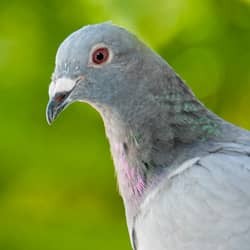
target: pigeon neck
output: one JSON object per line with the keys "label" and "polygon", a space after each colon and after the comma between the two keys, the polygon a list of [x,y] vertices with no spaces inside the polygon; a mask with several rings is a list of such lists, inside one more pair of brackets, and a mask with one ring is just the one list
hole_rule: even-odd
{"label": "pigeon neck", "polygon": [[140,203],[142,199],[147,186],[146,176],[146,172],[141,167],[142,162],[141,157],[141,149],[139,144],[138,146],[137,138],[135,138],[135,134],[131,127],[126,123],[121,118],[114,110],[112,110],[95,107],[100,113],[104,121],[106,134],[109,140],[111,149],[112,157],[114,162],[118,183],[120,193],[124,201],[126,209],[129,207],[131,211],[131,209],[136,209]]}
{"label": "pigeon neck", "polygon": [[[120,193],[124,201],[126,209],[133,210],[137,210],[146,193],[156,182],[162,178],[163,174],[177,156],[183,146],[186,146],[194,141],[207,139],[216,132],[215,125],[212,119],[213,114],[209,114],[209,111],[203,111],[200,118],[197,110],[196,115],[192,114],[188,115],[188,110],[185,110],[186,117],[181,121],[172,115],[171,120],[176,123],[169,124],[161,120],[160,114],[152,121],[145,119],[143,124],[133,119],[134,125],[129,124],[112,109],[112,112],[107,109],[101,111],[105,126],[106,133],[110,143],[112,154],[117,176]],[[194,115],[198,119],[198,126],[192,119]],[[185,125],[181,124],[186,121]]]}
{"label": "pigeon neck", "polygon": [[96,106],[96,108],[102,116],[104,121],[107,136],[111,146],[111,150],[116,170],[120,192],[124,200],[126,206],[136,207],[140,204],[148,188],[153,186],[155,182],[161,178],[163,173],[173,162],[183,148],[187,147],[192,143],[202,140],[207,140],[212,137],[216,136],[219,129],[219,119],[202,105],[195,97],[178,76],[173,74],[171,79],[166,79],[169,81],[158,86],[162,88],[161,92],[149,89],[140,96],[132,98],[136,100],[140,100],[140,104],[132,102],[121,101],[127,104],[105,105]]}

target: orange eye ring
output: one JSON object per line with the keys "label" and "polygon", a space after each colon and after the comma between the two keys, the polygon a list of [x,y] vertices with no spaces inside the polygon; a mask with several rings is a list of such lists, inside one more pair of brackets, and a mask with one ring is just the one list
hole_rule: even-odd
{"label": "orange eye ring", "polygon": [[105,63],[109,58],[109,52],[108,48],[102,47],[103,48],[99,48],[94,51],[92,55],[92,59],[93,63],[99,65]]}

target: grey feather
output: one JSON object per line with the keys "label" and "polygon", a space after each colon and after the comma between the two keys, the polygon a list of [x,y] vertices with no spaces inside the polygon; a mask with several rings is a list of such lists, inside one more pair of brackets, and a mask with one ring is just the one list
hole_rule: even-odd
{"label": "grey feather", "polygon": [[[126,30],[110,23],[103,23],[82,28],[71,35],[63,42],[57,53],[55,70],[50,87],[50,100],[47,110],[48,121],[52,122],[60,112],[73,102],[79,101],[88,103],[98,110],[104,121],[107,136],[109,140],[118,180],[120,192],[124,201],[128,227],[133,247],[138,250],[184,250],[216,249],[220,250],[249,249],[250,241],[250,133],[225,121],[207,109],[195,96],[184,82],[162,58]],[[93,54],[97,47],[108,49],[107,60],[98,64],[93,63]]]}
{"label": "grey feather", "polygon": [[149,195],[142,204],[140,210],[135,226],[139,242],[138,249],[148,250],[151,249],[159,250],[166,249],[186,249],[184,250],[202,249],[206,250],[215,249],[225,250],[232,249],[241,249],[245,250],[249,249],[250,239],[250,163],[250,146],[236,144],[232,145],[225,143],[220,145],[220,149],[216,152],[207,154],[206,156],[194,158],[194,162],[187,164],[181,171],[167,176],[165,180]]}

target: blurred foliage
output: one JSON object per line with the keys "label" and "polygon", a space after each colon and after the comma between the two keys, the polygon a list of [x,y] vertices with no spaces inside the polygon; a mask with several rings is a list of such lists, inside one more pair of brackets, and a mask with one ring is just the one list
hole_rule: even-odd
{"label": "blurred foliage", "polygon": [[0,250],[48,250],[109,249],[130,249],[122,202],[117,193],[116,183],[107,140],[105,139],[103,125],[99,116],[92,108],[82,104],[75,104],[68,108],[52,127],[47,126],[45,118],[45,109],[47,101],[47,89],[54,66],[54,57],[58,46],[67,35],[86,24],[109,20],[126,27],[134,32],[165,58],[188,83],[196,94],[207,106],[226,119],[246,128],[250,128],[249,108],[250,104],[250,0],[167,0],[163,1],[137,0],[118,1],[104,0],[95,1],[85,0],[60,1],[56,0],[35,1],[25,0],[20,1],[14,0],[10,1],[0,0],[0,75],[1,79],[0,170]]}

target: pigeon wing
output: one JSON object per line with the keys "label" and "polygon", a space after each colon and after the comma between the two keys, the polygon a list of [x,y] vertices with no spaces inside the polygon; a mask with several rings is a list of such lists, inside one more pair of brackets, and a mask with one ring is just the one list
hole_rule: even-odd
{"label": "pigeon wing", "polygon": [[158,250],[166,249],[177,250],[209,250],[213,249],[224,250],[250,250],[250,244],[250,145],[231,143],[217,144],[217,149],[202,157],[196,157],[185,162],[174,171],[154,190],[147,196],[136,219],[134,230],[137,238],[137,249],[147,250],[151,249]]}

